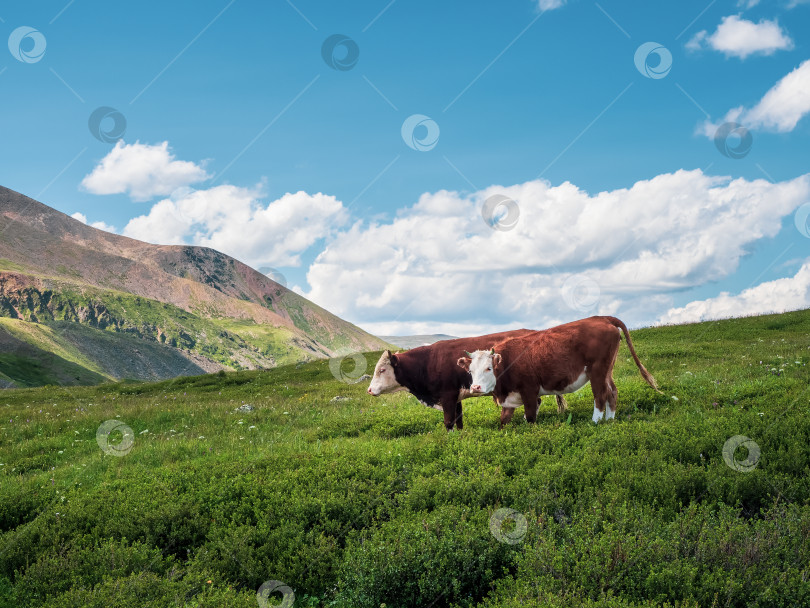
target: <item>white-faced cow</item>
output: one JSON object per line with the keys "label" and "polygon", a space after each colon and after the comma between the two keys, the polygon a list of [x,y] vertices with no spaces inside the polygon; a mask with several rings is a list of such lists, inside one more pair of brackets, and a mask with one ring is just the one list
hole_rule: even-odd
{"label": "white-faced cow", "polygon": [[[532,330],[522,329],[477,337],[446,340],[395,354],[385,350],[376,366],[367,392],[372,396],[406,390],[412,394],[423,404],[443,411],[445,427],[449,430],[463,428],[462,400],[469,397],[480,396],[488,392],[470,392],[471,374],[456,365],[457,353],[486,348],[507,338],[533,334]],[[564,408],[565,401],[558,396],[558,409]]]}
{"label": "white-faced cow", "polygon": [[658,389],[656,382],[640,361],[636,353],[627,328],[621,320],[610,316],[597,316],[501,341],[489,349],[479,350],[457,360],[459,367],[472,374],[471,390],[475,392],[492,392],[494,399],[502,407],[501,427],[510,421],[517,406],[524,405],[527,422],[536,421],[538,395],[560,395],[576,391],[590,381],[594,399],[593,422],[598,423],[606,413],[606,419],[615,418],[617,391],[612,374],[623,332],[632,356],[644,380],[653,388]]}

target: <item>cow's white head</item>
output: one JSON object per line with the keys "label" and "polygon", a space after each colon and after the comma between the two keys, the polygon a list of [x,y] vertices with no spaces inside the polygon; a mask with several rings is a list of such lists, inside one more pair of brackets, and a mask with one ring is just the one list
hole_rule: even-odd
{"label": "cow's white head", "polygon": [[472,392],[484,394],[490,393],[494,390],[497,378],[495,368],[501,361],[501,355],[492,350],[478,350],[471,353],[467,352],[468,356],[459,358],[457,362],[459,366],[468,371],[472,377],[472,381],[470,389]]}
{"label": "cow's white head", "polygon": [[397,364],[397,355],[386,350],[381,357],[376,365],[370,384],[367,390],[369,394],[376,397],[384,393],[390,393],[406,389],[397,382],[394,369]]}

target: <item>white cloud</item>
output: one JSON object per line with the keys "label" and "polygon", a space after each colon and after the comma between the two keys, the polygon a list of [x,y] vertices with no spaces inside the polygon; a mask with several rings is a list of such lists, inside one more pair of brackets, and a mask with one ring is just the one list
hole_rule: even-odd
{"label": "white cloud", "polygon": [[[116,231],[115,227],[107,224],[101,221],[89,223],[91,227],[108,232],[115,233]],[[70,217],[79,221],[84,224],[88,224],[88,220],[86,216],[79,212],[74,212]]]}
{"label": "white cloud", "polygon": [[715,32],[709,35],[705,29],[699,32],[685,45],[691,50],[698,50],[706,45],[710,48],[723,53],[727,56],[734,56],[743,59],[753,54],[770,55],[779,50],[787,50],[793,48],[793,42],[787,32],[781,28],[776,20],[761,20],[757,23],[742,18],[736,15],[731,15],[723,18]]}
{"label": "white cloud", "polygon": [[145,201],[170,194],[178,188],[201,182],[210,177],[204,168],[192,162],[176,160],[169,148],[167,142],[155,145],[137,143],[125,144],[121,139],[115,146],[81,182],[82,187],[93,194],[115,194],[126,193],[135,201]]}
{"label": "white cloud", "polygon": [[725,291],[717,296],[709,299],[691,302],[683,307],[670,309],[660,317],[659,323],[685,323],[747,315],[783,312],[810,307],[810,260],[808,258],[794,276],[766,282],[745,290],[734,296]]}
{"label": "white cloud", "polygon": [[698,130],[709,137],[713,137],[719,125],[726,122],[737,122],[749,129],[761,129],[778,132],[788,132],[793,130],[801,119],[810,112],[810,59],[805,61],[775,84],[753,108],[738,107],[729,110],[723,119],[716,123],[707,120]]}
{"label": "white cloud", "polygon": [[[637,182],[631,187],[591,195],[567,182],[557,186],[538,180],[506,187],[496,186],[465,196],[447,190],[422,195],[416,204],[388,223],[356,223],[336,236],[308,269],[309,298],[337,314],[379,332],[441,331],[523,326],[538,327],[592,314],[612,314],[621,310],[630,323],[652,322],[673,304],[668,293],[731,275],[755,241],[778,234],[782,218],[810,199],[810,174],[782,183],[709,176],[698,170],[680,171]],[[499,193],[519,202],[521,218],[513,231],[496,232],[479,215],[484,199]],[[575,295],[573,305],[563,297],[563,283],[576,274],[584,274],[598,287],[597,305],[590,310],[581,304],[589,298]]]}
{"label": "white cloud", "polygon": [[289,193],[267,204],[261,203],[262,187],[244,188],[228,185],[222,185],[206,190],[178,189],[171,197],[155,203],[147,214],[131,219],[123,231],[124,235],[153,243],[166,244],[190,243],[214,248],[251,265],[296,266],[300,264],[300,255],[346,222],[347,213],[341,202],[332,196],[302,192]]}
{"label": "white cloud", "polygon": [[759,4],[760,0],[738,0],[738,6],[744,9],[749,9]]}

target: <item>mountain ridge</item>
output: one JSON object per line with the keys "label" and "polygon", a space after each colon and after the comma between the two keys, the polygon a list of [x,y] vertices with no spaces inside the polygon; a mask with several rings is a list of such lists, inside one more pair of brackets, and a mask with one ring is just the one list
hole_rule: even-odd
{"label": "mountain ridge", "polygon": [[[154,245],[97,229],[15,191],[0,186],[0,316],[32,323],[79,323],[100,331],[123,333],[171,348],[184,348],[206,359],[208,369],[255,369],[357,351],[376,350],[388,344],[309,301],[243,263],[214,249],[189,245]],[[152,374],[143,379],[160,379]]]}

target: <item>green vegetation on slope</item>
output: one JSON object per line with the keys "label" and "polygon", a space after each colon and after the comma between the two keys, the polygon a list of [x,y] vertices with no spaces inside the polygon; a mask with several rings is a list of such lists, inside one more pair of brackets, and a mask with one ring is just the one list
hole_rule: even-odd
{"label": "green vegetation on slope", "polygon": [[[497,410],[488,398],[465,401],[465,431],[445,433],[440,414],[402,393],[374,399],[365,394],[366,383],[348,385],[334,380],[325,361],[254,372],[209,375],[151,384],[117,384],[93,388],[8,390],[0,398],[0,606],[233,606],[256,607],[256,591],[266,581],[282,581],[294,591],[296,606],[351,608],[545,606],[635,607],[668,606],[788,607],[810,605],[810,407],[810,312],[632,332],[640,357],[662,386],[663,395],[646,387],[622,345],[616,371],[620,407],[615,422],[594,426],[589,388],[569,397],[570,413],[558,415],[551,399],[542,407],[536,426],[517,420],[500,432]],[[115,431],[101,438],[126,455],[105,455],[95,438],[98,427],[112,418],[131,427],[132,435]],[[730,467],[724,460],[724,445],[735,435],[752,438],[761,455],[738,448]],[[369,370],[377,358],[367,354]]]}
{"label": "green vegetation on slope", "polygon": [[[252,321],[201,317],[173,305],[125,293],[87,287],[80,289],[41,290],[31,287],[21,290],[13,300],[7,298],[0,303],[0,325],[20,340],[29,341],[38,349],[51,350],[59,356],[113,379],[122,377],[153,378],[149,376],[138,376],[134,368],[128,376],[110,376],[102,371],[103,362],[94,358],[92,348],[85,348],[83,354],[72,348],[66,354],[64,342],[52,328],[70,323],[121,336],[119,349],[138,349],[142,343],[152,343],[191,351],[223,366],[235,369],[275,366],[323,356],[322,352],[313,349],[312,345],[288,328],[257,324]],[[42,374],[30,376],[31,383],[40,378],[41,384],[22,384],[28,386],[52,383],[60,375],[47,372],[47,362],[34,358],[30,364],[44,366]],[[0,373],[7,373],[7,363],[0,359]],[[87,337],[101,335],[94,332],[84,332]],[[137,342],[127,338],[136,338],[144,342]],[[99,376],[94,383],[105,380]]]}

